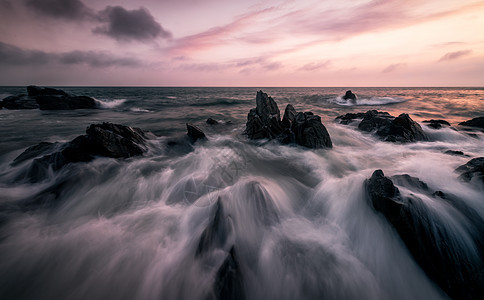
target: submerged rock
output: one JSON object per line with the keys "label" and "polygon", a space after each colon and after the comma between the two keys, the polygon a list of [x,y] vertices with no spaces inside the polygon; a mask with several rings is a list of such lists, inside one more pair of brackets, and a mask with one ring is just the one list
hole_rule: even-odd
{"label": "submerged rock", "polygon": [[484,129],[484,117],[478,117],[470,120],[459,123],[459,125],[467,126],[471,127],[475,127],[479,128]]}
{"label": "submerged rock", "polygon": [[[484,294],[484,287],[482,283],[484,279],[484,252],[482,241],[482,235],[484,234],[483,221],[477,214],[464,213],[470,209],[461,201],[446,201],[462,213],[463,223],[469,238],[468,244],[461,244],[455,240],[462,238],[455,235],[455,229],[450,227],[446,220],[427,207],[422,200],[413,194],[404,197],[393,183],[391,179],[385,176],[381,170],[376,170],[370,179],[366,180],[365,185],[370,205],[387,219],[396,230],[410,252],[418,263],[430,278],[436,282],[449,296],[455,299],[481,299]],[[406,187],[417,192],[426,194],[430,197],[437,197],[443,201],[444,193],[438,191],[432,194],[427,185],[417,178],[406,175],[393,176],[395,181]],[[474,249],[477,253],[469,254]],[[473,216],[477,215],[476,219],[468,216]]]}
{"label": "submerged rock", "polygon": [[484,157],[479,157],[470,160],[466,164],[462,165],[455,170],[460,173],[461,173],[460,178],[466,181],[470,181],[475,177],[479,178],[481,182],[483,182],[484,184]]}
{"label": "submerged rock", "polygon": [[351,100],[352,102],[356,102],[357,98],[357,97],[354,93],[353,94],[351,90],[347,90],[345,94],[342,98],[345,100]]}
{"label": "submerged rock", "polygon": [[94,99],[86,96],[79,96],[71,95],[61,90],[52,88],[40,87],[31,85],[27,87],[28,95],[23,95],[11,96],[3,99],[2,104],[6,109],[35,109],[39,108],[42,110],[63,110],[96,108],[96,103]]}
{"label": "submerged rock", "polygon": [[224,214],[224,210],[222,202],[220,196],[215,204],[213,216],[209,223],[201,235],[195,255],[197,257],[203,254],[216,248],[225,248],[228,237],[231,233],[232,230],[231,225],[228,220]]}
{"label": "submerged rock", "polygon": [[250,139],[277,139],[285,144],[293,143],[310,148],[332,148],[332,144],[330,136],[322,122],[320,117],[310,112],[297,112],[291,104],[287,104],[282,121],[280,118],[280,112],[276,102],[264,92],[258,91],[256,98],[257,107],[249,111],[246,127],[246,133]]}
{"label": "submerged rock", "polygon": [[348,124],[355,119],[363,118],[358,125],[358,129],[365,132],[376,132],[376,134],[381,140],[391,142],[404,143],[420,141],[427,141],[428,137],[417,122],[413,121],[408,114],[402,114],[397,117],[395,117],[386,112],[380,112],[376,110],[370,110],[365,113],[351,113],[339,116],[334,120],[339,120],[341,124]]}
{"label": "submerged rock", "polygon": [[230,250],[228,255],[219,269],[216,274],[214,286],[213,291],[214,295],[214,299],[221,300],[240,300],[245,299],[245,291],[243,281],[243,276],[236,252],[234,246]]}
{"label": "submerged rock", "polygon": [[187,134],[190,139],[192,143],[196,142],[197,140],[206,138],[205,133],[199,128],[192,124],[186,123],[187,130]]}
{"label": "submerged rock", "polygon": [[93,124],[88,127],[86,131],[86,135],[82,135],[69,142],[63,144],[55,143],[55,144],[43,142],[37,145],[28,148],[14,160],[12,164],[17,164],[31,158],[35,158],[32,163],[27,175],[30,181],[35,182],[43,180],[49,169],[58,170],[68,163],[83,162],[89,162],[97,156],[116,158],[127,158],[140,155],[146,151],[145,143],[147,138],[146,134],[141,129],[110,123],[103,123],[101,124]]}
{"label": "submerged rock", "polygon": [[432,119],[430,120],[424,120],[423,123],[427,123],[427,126],[432,128],[435,129],[439,129],[443,127],[442,125],[449,126],[450,126],[450,123],[445,120],[436,119]]}
{"label": "submerged rock", "polygon": [[216,120],[210,117],[206,120],[206,121],[207,124],[212,125],[216,125],[220,123]]}
{"label": "submerged rock", "polygon": [[469,156],[465,154],[461,151],[455,150],[448,150],[443,153],[449,155],[462,156]]}

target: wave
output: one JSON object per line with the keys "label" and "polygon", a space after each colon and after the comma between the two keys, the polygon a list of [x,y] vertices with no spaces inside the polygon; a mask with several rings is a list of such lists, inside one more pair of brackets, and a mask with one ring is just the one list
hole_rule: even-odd
{"label": "wave", "polygon": [[200,102],[189,104],[189,106],[216,106],[220,105],[225,106],[235,105],[246,104],[247,102],[248,101],[240,100],[224,99],[220,99],[218,100],[207,102]]}
{"label": "wave", "polygon": [[382,97],[376,96],[369,98],[364,98],[358,99],[355,101],[343,99],[340,95],[336,98],[330,99],[331,100],[329,101],[342,106],[373,106],[391,104],[401,103],[407,101],[407,99],[396,97]]}
{"label": "wave", "polygon": [[100,107],[106,109],[111,109],[119,107],[127,101],[127,99],[119,99],[107,100],[103,100],[95,99]]}

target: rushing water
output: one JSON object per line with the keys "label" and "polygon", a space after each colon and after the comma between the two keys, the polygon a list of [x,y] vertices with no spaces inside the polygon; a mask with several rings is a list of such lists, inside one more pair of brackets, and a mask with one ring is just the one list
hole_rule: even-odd
{"label": "rushing water", "polygon": [[[484,88],[362,88],[352,90],[360,97],[356,104],[340,99],[346,90],[339,88],[263,88],[283,110],[289,102],[299,111],[311,111],[321,116],[335,147],[330,150],[313,150],[263,141],[249,141],[243,134],[248,111],[255,106],[256,88],[88,88],[74,87],[62,89],[71,93],[91,96],[98,100],[99,109],[70,111],[0,110],[0,299],[206,299],[232,245],[236,252],[242,281],[240,294],[247,299],[447,299],[446,294],[426,276],[388,221],[368,205],[363,184],[376,169],[382,169],[386,175],[409,174],[427,183],[431,189],[455,195],[484,219],[484,186],[478,180],[468,183],[460,180],[454,170],[473,157],[484,156],[484,133],[476,131],[472,134],[451,128],[437,130],[421,125],[431,141],[406,144],[383,143],[373,136],[333,121],[340,114],[377,109],[396,115],[405,112],[418,122],[428,119],[445,119],[456,127],[459,122],[484,115]],[[13,166],[12,160],[28,147],[43,141],[68,141],[83,133],[90,123],[110,122],[138,127],[155,133],[158,137],[149,142],[149,151],[142,156],[123,160],[100,157],[91,162],[68,165],[34,184],[20,178],[32,160]],[[452,241],[472,255],[475,246],[470,241],[459,214],[434,199],[423,197],[426,206],[454,236]],[[223,204],[224,229],[222,242],[198,256],[197,248],[218,207],[217,199]],[[195,143],[193,149],[167,147],[168,140],[184,135],[187,121],[199,125],[207,134],[209,140]],[[2,87],[0,98],[24,92],[24,88]],[[24,204],[41,195],[43,206],[32,208]],[[468,157],[443,154],[447,150],[462,150]],[[204,123],[209,116],[222,123],[211,127]]]}

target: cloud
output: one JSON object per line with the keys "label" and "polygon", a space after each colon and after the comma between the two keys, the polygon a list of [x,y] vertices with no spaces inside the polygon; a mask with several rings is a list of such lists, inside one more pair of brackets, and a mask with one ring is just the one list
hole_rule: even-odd
{"label": "cloud", "polygon": [[388,66],[384,69],[383,68],[382,73],[388,73],[396,71],[396,70],[401,68],[405,66],[407,64],[403,63],[395,63],[397,64],[392,64]]}
{"label": "cloud", "polygon": [[30,8],[39,14],[49,17],[71,20],[78,20],[83,19],[87,17],[93,16],[92,10],[79,0],[25,0],[25,4]]}
{"label": "cloud", "polygon": [[59,53],[52,53],[36,50],[23,49],[16,46],[0,42],[0,65],[12,65],[16,66],[29,65],[45,65],[55,63],[66,65],[87,65],[94,68],[110,67],[114,66],[127,67],[133,67],[142,65],[141,61],[133,58],[125,57],[117,57],[112,55],[111,53],[99,51],[74,51]]}
{"label": "cloud", "polygon": [[124,41],[137,40],[141,41],[152,40],[158,37],[167,38],[171,38],[171,33],[165,30],[154,18],[147,9],[141,7],[136,10],[127,10],[120,6],[109,6],[97,14],[100,21],[107,24],[95,28],[93,31],[95,33],[104,34],[117,40]]}
{"label": "cloud", "polygon": [[313,71],[321,69],[325,69],[329,67],[331,64],[331,63],[328,59],[327,61],[321,62],[314,62],[308,63],[298,69],[300,70],[307,71]]}
{"label": "cloud", "polygon": [[438,60],[439,62],[446,61],[454,60],[470,54],[473,51],[469,50],[460,50],[462,51],[450,52],[447,53]]}

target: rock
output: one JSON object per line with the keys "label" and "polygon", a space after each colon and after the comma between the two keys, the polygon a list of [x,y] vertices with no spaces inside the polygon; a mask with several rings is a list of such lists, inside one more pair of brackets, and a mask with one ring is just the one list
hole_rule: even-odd
{"label": "rock", "polygon": [[320,117],[315,115],[310,112],[298,112],[296,116],[291,128],[295,135],[295,139],[297,144],[310,148],[332,148],[332,142],[328,132],[325,127],[322,123]]}
{"label": "rock", "polygon": [[203,131],[199,128],[192,124],[186,123],[187,129],[187,134],[190,139],[192,143],[196,142],[197,140],[206,138],[206,137]]}
{"label": "rock", "polygon": [[224,210],[222,202],[220,196],[215,204],[213,216],[207,227],[206,227],[201,236],[195,255],[197,257],[213,249],[218,248],[223,249],[226,245],[227,240],[230,233],[232,229],[229,223],[224,214]]}
{"label": "rock", "polygon": [[445,120],[440,120],[432,119],[430,120],[424,120],[423,123],[428,123],[428,125],[427,126],[432,128],[435,129],[439,129],[443,127],[442,125],[450,126],[450,123]]}
{"label": "rock", "polygon": [[351,100],[352,102],[356,102],[357,98],[357,97],[353,92],[352,94],[351,90],[348,90],[342,98],[345,100]]}
{"label": "rock", "polygon": [[1,102],[1,106],[7,109],[15,110],[18,109],[36,109],[40,108],[36,101],[35,97],[31,97],[26,95],[17,95],[15,96],[9,96],[5,98]]}
{"label": "rock", "polygon": [[363,120],[358,124],[358,129],[362,131],[369,132],[380,129],[387,126],[390,126],[395,117],[391,116],[388,112],[380,112],[376,110],[371,110],[366,112],[363,116]]}
{"label": "rock", "polygon": [[27,87],[27,91],[29,96],[51,95],[55,95],[68,96],[68,94],[61,90],[52,88],[44,87],[40,87],[32,85],[28,86]]}
{"label": "rock", "polygon": [[95,100],[89,97],[85,96],[74,96],[66,95],[68,96],[58,95],[40,95],[36,96],[36,100],[41,110],[65,110],[84,109],[95,108],[96,104]]}
{"label": "rock", "polygon": [[404,175],[395,175],[391,177],[392,181],[396,184],[402,186],[404,186],[411,189],[416,190],[423,192],[428,192],[429,190],[428,185],[424,182],[422,182],[419,178],[413,177],[407,174],[402,174]]}
{"label": "rock", "polygon": [[365,114],[366,113],[347,113],[347,114],[336,117],[335,120],[339,120],[339,123],[342,124],[347,125],[356,119],[360,119],[364,118]]}
{"label": "rock", "polygon": [[[383,174],[382,170],[376,170],[369,180],[364,181],[370,205],[378,212],[382,214],[396,230],[402,240],[417,262],[431,279],[435,281],[449,296],[455,299],[481,299],[484,294],[484,288],[482,284],[484,277],[484,267],[482,241],[483,230],[482,225],[482,219],[476,221],[464,214],[462,216],[469,239],[473,245],[461,244],[456,241],[455,228],[448,224],[444,217],[440,216],[427,207],[421,199],[412,194],[406,197],[402,196],[391,180]],[[416,178],[405,174],[393,177],[413,190],[426,194],[430,197],[440,197],[443,193],[436,192],[432,194],[427,185]],[[469,254],[469,247],[474,247],[479,253]],[[465,211],[464,207],[455,207],[460,211]]]}
{"label": "rock", "polygon": [[256,98],[257,107],[249,111],[246,127],[246,133],[250,139],[260,139],[264,138],[271,139],[276,139],[285,144],[293,143],[310,148],[332,148],[332,143],[329,135],[319,116],[315,115],[311,112],[298,113],[290,103],[286,107],[282,121],[280,118],[280,112],[275,101],[260,90]]}
{"label": "rock", "polygon": [[210,117],[206,120],[206,123],[210,125],[215,125],[220,123],[214,119]]}
{"label": "rock", "polygon": [[246,124],[246,133],[250,139],[265,139],[263,138],[273,139],[280,135],[283,131],[280,116],[280,112],[275,101],[265,93],[258,91],[256,97],[256,108],[250,110],[248,116],[248,120]]}
{"label": "rock", "polygon": [[401,114],[391,122],[392,123],[381,128],[377,131],[377,135],[381,137],[385,141],[404,143],[420,141],[427,141],[428,137],[427,136],[422,129],[419,124],[411,119],[408,114]]}
{"label": "rock", "polygon": [[448,150],[443,153],[449,155],[462,156],[469,156],[465,154],[461,151],[452,150]]}
{"label": "rock", "polygon": [[466,164],[462,165],[455,170],[460,173],[461,173],[460,178],[466,181],[470,181],[475,177],[480,178],[480,182],[484,182],[484,157],[480,157],[469,160]]}
{"label": "rock", "polygon": [[459,125],[467,126],[471,127],[475,127],[479,128],[484,129],[484,117],[478,117],[470,120],[459,123]]}
{"label": "rock", "polygon": [[245,291],[243,281],[243,276],[236,252],[234,246],[230,250],[228,255],[217,272],[215,277],[215,281],[213,290],[214,294],[214,299],[221,300],[240,300],[245,299]]}
{"label": "rock", "polygon": [[53,144],[44,142],[27,149],[14,160],[12,164],[17,164],[21,162],[35,157],[30,168],[25,176],[32,182],[36,182],[44,180],[49,168],[55,171],[70,163],[91,161],[97,156],[116,158],[127,158],[140,155],[147,150],[145,146],[147,136],[141,129],[110,123],[103,123],[101,124],[93,124],[88,127],[86,131],[86,135],[82,135],[69,142],[63,144],[57,143]]}

